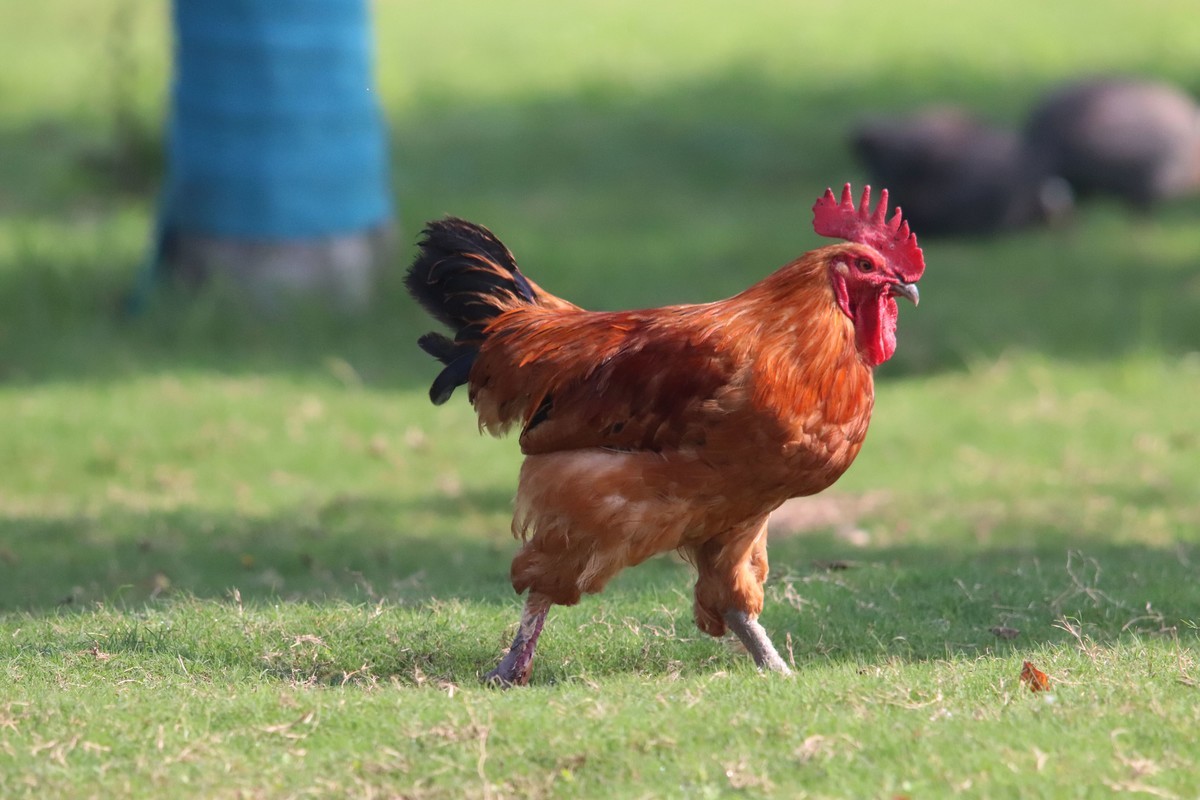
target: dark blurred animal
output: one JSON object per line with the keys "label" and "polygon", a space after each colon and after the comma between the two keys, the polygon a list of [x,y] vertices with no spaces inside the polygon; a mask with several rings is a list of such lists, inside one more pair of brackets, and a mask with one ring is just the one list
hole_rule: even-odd
{"label": "dark blurred animal", "polygon": [[1024,144],[1034,164],[1042,173],[1063,176],[1079,195],[1100,194],[1113,195],[1141,210],[1148,210],[1161,201],[1200,189],[1200,112],[1191,96],[1165,83],[1129,78],[1093,78],[1064,85],[1045,96],[1032,111],[1024,128]]}
{"label": "dark blurred animal", "polygon": [[863,444],[874,402],[872,369],[892,356],[896,346],[897,297],[919,300],[915,283],[924,271],[923,255],[899,210],[887,220],[887,191],[872,212],[869,186],[856,207],[848,184],[839,202],[830,190],[813,207],[817,234],[848,240],[806,253],[734,297],[712,303],[620,312],[589,312],[550,294],[522,274],[508,249],[485,228],[453,217],[429,223],[405,284],[416,300],[455,335],[426,334],[418,344],[445,365],[429,392],[438,405],[465,383],[482,428],[497,436],[517,424],[523,453],[512,531],[525,541],[510,567],[514,589],[529,593],[512,647],[487,679],[502,686],[527,683],[538,638],[551,604],[575,605],[584,593],[598,593],[615,574],[656,554],[677,549],[697,567],[693,615],[700,630],[717,637],[732,629],[762,669],[789,671],[758,621],[767,571],[767,516],[788,498],[823,491],[849,467]]}
{"label": "dark blurred animal", "polygon": [[936,107],[903,117],[881,117],[863,122],[851,133],[851,150],[866,168],[872,181],[887,185],[913,227],[928,235],[963,235],[986,234],[1040,224],[1066,215],[1071,210],[1071,193],[1064,182],[1036,168],[1026,159],[1020,139],[1015,132],[993,127],[964,111],[951,107]]}

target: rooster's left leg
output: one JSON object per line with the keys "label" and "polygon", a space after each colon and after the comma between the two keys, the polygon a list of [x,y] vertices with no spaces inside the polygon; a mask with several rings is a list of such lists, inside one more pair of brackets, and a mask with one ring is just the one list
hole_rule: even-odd
{"label": "rooster's left leg", "polygon": [[763,585],[769,570],[766,548],[767,536],[767,515],[763,514],[706,541],[692,551],[692,558],[698,570],[695,598],[695,615],[697,624],[704,632],[720,637],[728,630],[736,635],[760,669],[789,674],[790,670],[773,645],[766,631],[757,620],[763,606]]}
{"label": "rooster's left leg", "polygon": [[760,669],[764,669],[788,675],[791,671],[774,646],[765,630],[757,620],[741,610],[729,610],[724,615],[724,619],[729,629],[737,636]]}
{"label": "rooster's left leg", "polygon": [[548,612],[551,602],[546,596],[535,592],[530,592],[525,604],[516,635],[509,650],[497,666],[484,676],[484,683],[501,688],[527,684],[530,677],[534,652]]}

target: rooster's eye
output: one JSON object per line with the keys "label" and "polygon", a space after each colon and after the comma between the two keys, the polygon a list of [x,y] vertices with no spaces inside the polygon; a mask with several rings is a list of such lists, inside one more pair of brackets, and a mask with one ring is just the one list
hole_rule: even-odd
{"label": "rooster's eye", "polygon": [[867,259],[858,259],[856,262],[857,269],[862,272],[871,272],[874,268],[874,264]]}

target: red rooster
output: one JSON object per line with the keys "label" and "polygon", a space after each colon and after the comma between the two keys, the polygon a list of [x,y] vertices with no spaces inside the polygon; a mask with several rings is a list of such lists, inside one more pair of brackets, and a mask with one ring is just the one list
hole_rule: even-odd
{"label": "red rooster", "polygon": [[873,405],[873,368],[890,358],[896,346],[897,296],[917,302],[924,257],[899,210],[887,220],[887,191],[872,213],[868,186],[856,208],[848,184],[839,203],[830,189],[813,206],[816,233],[849,241],[810,251],[734,297],[713,303],[621,312],[588,312],[543,290],[519,271],[512,255],[488,230],[453,217],[428,224],[405,285],[426,311],[455,331],[454,339],[430,332],[418,344],[445,365],[429,391],[434,404],[444,403],[458,385],[466,384],[482,428],[497,436],[518,424],[523,454],[512,530],[525,542],[510,567],[515,591],[529,592],[513,645],[486,679],[502,686],[528,683],[536,644],[550,606],[577,604],[582,594],[598,592],[621,570],[662,552],[678,550],[697,567],[693,615],[700,630],[717,637],[732,629],[762,669],[790,671],[758,621],[767,571],[767,516],[788,498],[822,492],[848,468],[862,446]]}

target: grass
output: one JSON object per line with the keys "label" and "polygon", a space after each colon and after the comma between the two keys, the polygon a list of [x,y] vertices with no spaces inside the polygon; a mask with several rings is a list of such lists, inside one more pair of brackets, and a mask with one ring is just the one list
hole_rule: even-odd
{"label": "grass", "polygon": [[[509,505],[519,459],[514,443],[480,438],[465,402],[434,410],[424,395],[433,370],[411,343],[427,324],[399,291],[403,247],[369,314],[352,320],[311,311],[264,321],[216,297],[160,297],[145,316],[124,320],[115,312],[144,250],[154,195],[113,170],[158,168],[128,131],[157,131],[168,71],[164,8],[122,0],[0,6],[0,97],[0,664],[0,794],[6,797],[792,797],[1196,795],[1200,600],[1200,489],[1194,477],[1200,449],[1200,203],[1185,199],[1144,220],[1102,203],[1085,208],[1072,228],[983,241],[928,241],[922,307],[902,311],[898,357],[881,369],[873,428],[857,464],[833,490],[776,518],[765,624],[798,668],[790,682],[761,676],[730,645],[701,636],[690,622],[690,568],[665,557],[621,575],[603,595],[552,613],[529,689],[497,694],[476,684],[510,639],[518,604],[507,583]],[[540,283],[590,307],[611,308],[723,297],[817,243],[806,210],[824,186],[861,178],[841,140],[859,114],[949,99],[1012,123],[1046,85],[1079,72],[1136,71],[1175,80],[1195,92],[1200,33],[1185,2],[1009,4],[1005,10],[926,3],[751,4],[611,2],[566,6],[530,1],[513,3],[377,4],[379,87],[392,130],[402,239],[409,242],[423,220],[449,211],[492,225]],[[1051,674],[1053,692],[1032,694],[1017,681],[1025,659]]]}

